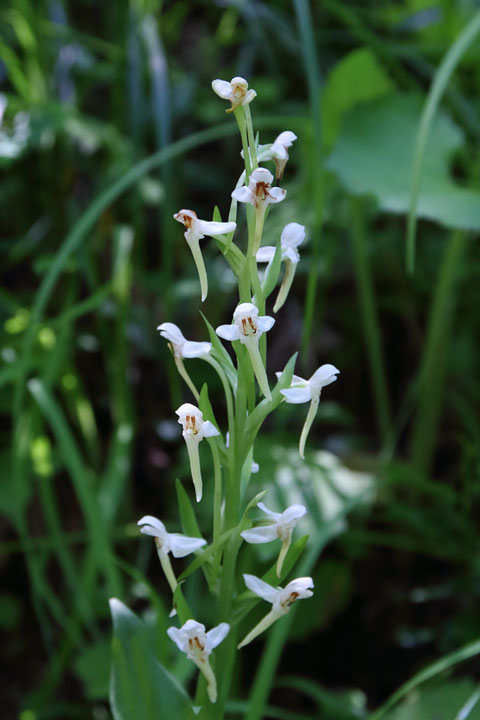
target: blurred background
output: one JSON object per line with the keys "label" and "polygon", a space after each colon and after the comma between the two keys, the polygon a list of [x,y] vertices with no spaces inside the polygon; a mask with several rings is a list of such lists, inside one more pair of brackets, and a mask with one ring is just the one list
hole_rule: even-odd
{"label": "blurred background", "polygon": [[[271,486],[267,504],[277,509],[305,497],[311,513],[305,523],[316,593],[293,622],[288,645],[265,692],[271,697],[264,718],[362,719],[420,668],[480,637],[478,520],[480,507],[480,246],[480,33],[465,39],[427,134],[417,206],[417,247],[413,273],[406,272],[406,245],[418,125],[437,68],[461,32],[479,26],[478,3],[471,0],[417,0],[369,2],[138,0],[98,3],[93,0],[9,0],[0,7],[1,367],[0,597],[2,718],[27,720],[109,718],[108,692],[111,627],[107,598],[118,596],[150,624],[159,658],[188,686],[192,671],[167,640],[169,595],[150,543],[140,539],[135,522],[146,513],[160,516],[172,530],[180,530],[174,480],[179,477],[190,494],[188,463],[174,409],[190,398],[155,327],[166,320],[179,324],[188,339],[207,339],[200,308],[214,327],[229,321],[237,300],[233,280],[213,240],[202,240],[211,289],[202,307],[194,263],[173,213],[186,206],[209,220],[216,204],[225,220],[231,192],[242,169],[239,138],[225,102],[211,92],[211,80],[243,75],[259,95],[250,107],[263,144],[288,128],[298,134],[283,181],[289,196],[269,215],[264,242],[274,244],[282,227],[291,220],[306,225],[308,234],[291,294],[269,338],[269,376],[300,347],[297,373],[308,378],[321,363],[331,362],[341,370],[339,381],[325,390],[303,465],[296,449],[303,419],[297,407],[285,404],[268,420],[254,451],[260,467],[250,492]],[[388,717],[453,719],[476,690],[480,665],[474,658],[422,687]],[[243,716],[262,640],[247,650],[235,678],[231,717]],[[224,420],[223,396],[215,375],[194,359],[188,368],[197,384],[207,381],[218,420]],[[209,618],[209,601],[193,576],[186,593],[200,618]],[[242,570],[260,574],[248,547],[241,556]],[[200,527],[209,533],[208,502],[197,507]],[[260,560],[267,569],[276,550],[268,545]]]}

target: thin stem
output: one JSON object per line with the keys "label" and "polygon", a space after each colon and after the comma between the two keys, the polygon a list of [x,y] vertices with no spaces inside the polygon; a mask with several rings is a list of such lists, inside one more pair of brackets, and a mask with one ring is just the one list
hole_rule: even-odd
{"label": "thin stem", "polygon": [[283,540],[282,545],[277,561],[276,567],[276,571],[277,577],[281,578],[283,563],[291,543],[291,532],[288,537]]}
{"label": "thin stem", "polygon": [[197,401],[199,401],[199,393],[189,375],[184,365],[182,358],[174,356],[175,365],[176,365],[178,372],[189,388]]}
{"label": "thin stem", "polygon": [[164,573],[166,578],[173,593],[175,592],[177,585],[176,577],[173,571],[168,553],[165,553],[162,549],[160,543],[159,538],[155,538],[155,542],[159,559]]}
{"label": "thin stem", "polygon": [[234,111],[234,115],[236,119],[240,132],[244,157],[245,166],[246,174],[247,183],[252,171],[250,154],[248,145],[244,110],[242,106],[238,106]]}
{"label": "thin stem", "polygon": [[285,270],[283,279],[273,309],[274,314],[278,312],[284,304],[288,296],[296,271],[296,264],[291,262],[288,258],[285,262]]}
{"label": "thin stem", "polygon": [[203,303],[208,295],[208,280],[205,266],[202,253],[200,247],[198,238],[186,239],[191,250],[198,274],[201,288],[201,297]]}
{"label": "thin stem", "polygon": [[299,445],[299,452],[302,459],[304,459],[304,454],[306,441],[310,430],[317,413],[320,397],[311,399],[310,406],[305,421],[300,438]]}
{"label": "thin stem", "polygon": [[193,439],[186,441],[187,449],[189,457],[192,479],[195,489],[197,502],[201,502],[203,491],[203,487],[199,455],[199,442]]}
{"label": "thin stem", "polygon": [[250,154],[252,171],[256,169],[258,166],[254,134],[250,106],[248,103],[244,108],[244,109],[248,139],[250,150]]}
{"label": "thin stem", "polygon": [[270,627],[279,617],[278,611],[274,611],[272,607],[272,610],[251,630],[239,644],[236,649],[239,649],[245,646],[262,633]]}
{"label": "thin stem", "polygon": [[252,340],[246,346],[250,359],[254,373],[261,391],[267,400],[271,400],[272,398],[267,376],[256,338],[252,336]]}

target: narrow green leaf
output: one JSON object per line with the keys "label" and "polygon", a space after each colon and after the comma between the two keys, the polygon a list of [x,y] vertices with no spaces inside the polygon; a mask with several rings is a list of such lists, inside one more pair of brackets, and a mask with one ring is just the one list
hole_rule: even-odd
{"label": "narrow green leaf", "polygon": [[180,480],[177,477],[176,482],[176,489],[181,526],[184,534],[190,537],[202,537],[202,535],[197,522],[194,510],[187,494]]}
{"label": "narrow green leaf", "polygon": [[110,684],[110,701],[112,713],[115,720],[156,720],[189,720],[194,717],[189,697],[173,676],[166,670],[156,657],[150,642],[151,632],[143,622],[118,599],[112,598],[110,602],[113,624],[112,661]]}
{"label": "narrow green leaf", "polygon": [[232,359],[221,342],[215,331],[203,313],[201,311],[200,313],[206,325],[209,335],[210,342],[212,343],[212,350],[214,356],[220,363],[233,389],[235,390],[237,383],[237,374]]}
{"label": "narrow green leaf", "polygon": [[193,619],[193,615],[183,594],[183,592],[180,581],[175,590],[173,597],[173,604],[177,611],[181,626],[189,619]]}
{"label": "narrow green leaf", "polygon": [[242,523],[241,526],[237,526],[227,531],[220,536],[217,541],[208,546],[198,554],[195,560],[191,562],[178,579],[181,582],[191,575],[194,571],[203,566],[227,541],[235,533],[239,533],[243,527]]}

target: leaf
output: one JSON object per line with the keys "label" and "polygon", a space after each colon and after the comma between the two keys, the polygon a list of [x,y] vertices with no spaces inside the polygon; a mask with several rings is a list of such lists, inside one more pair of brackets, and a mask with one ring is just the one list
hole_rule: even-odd
{"label": "leaf", "polygon": [[109,639],[105,637],[100,639],[93,644],[88,646],[77,654],[74,661],[74,667],[77,675],[81,680],[83,684],[86,696],[92,700],[100,700],[108,697],[109,689],[109,669],[111,662],[111,644]]}
{"label": "leaf", "polygon": [[277,240],[275,252],[272,262],[268,264],[265,274],[265,276],[262,288],[263,294],[265,299],[268,298],[271,293],[274,289],[278,280],[281,266],[281,256],[282,252],[280,236]]}
{"label": "leaf", "polygon": [[182,582],[196,570],[204,565],[226,542],[234,534],[238,534],[243,528],[243,524],[242,527],[236,526],[227,531],[220,536],[217,541],[211,544],[199,553],[195,560],[190,563],[180,576],[178,580]]}
{"label": "leaf", "polygon": [[368,101],[394,91],[394,86],[378,61],[374,53],[369,48],[359,48],[347,54],[333,69],[328,77],[323,95],[323,128],[325,145],[330,148],[337,136],[346,113],[359,103]]}
{"label": "leaf", "polygon": [[213,354],[221,365],[233,389],[235,390],[237,383],[237,374],[232,360],[213,328],[203,313],[201,311],[200,313],[206,325],[212,345]]}
{"label": "leaf", "polygon": [[150,631],[139,618],[118,599],[112,597],[110,604],[113,622],[112,661],[110,684],[110,701],[112,713],[115,720],[156,720],[189,720],[194,717],[189,697],[177,681],[156,658],[150,642]]}
{"label": "leaf", "polygon": [[251,509],[257,505],[263,498],[268,492],[268,488],[258,493],[251,499],[246,508],[243,514],[244,519],[245,518],[250,509]]}
{"label": "leaf", "polygon": [[[355,195],[371,194],[375,197],[382,211],[404,214],[409,210],[414,150],[422,99],[415,95],[397,95],[378,100],[358,108],[347,116],[338,140],[327,162],[328,168],[336,173],[349,192]],[[451,156],[463,145],[463,133],[445,112],[438,112],[433,122],[426,146],[417,212],[418,217],[429,219],[451,228],[480,230],[480,192],[456,184],[448,171]]]}
{"label": "leaf", "polygon": [[202,537],[191,502],[180,480],[177,477],[176,482],[176,489],[181,525],[184,534],[190,537]]}
{"label": "leaf", "polygon": [[[423,689],[420,693],[416,692],[409,697],[397,708],[386,716],[387,720],[428,720],[433,717],[437,720],[457,720],[459,711],[464,705],[475,690],[477,686],[472,680],[464,678],[460,680],[444,681]],[[464,715],[462,720],[480,720],[480,708],[477,704],[468,715]]]}

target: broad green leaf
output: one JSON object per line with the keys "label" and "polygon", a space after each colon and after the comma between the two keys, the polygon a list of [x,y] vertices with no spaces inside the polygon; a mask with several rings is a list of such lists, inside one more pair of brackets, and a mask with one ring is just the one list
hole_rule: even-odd
{"label": "broad green leaf", "polygon": [[165,669],[155,656],[150,640],[151,633],[141,620],[118,599],[112,597],[110,604],[113,622],[112,661],[110,684],[110,703],[113,716],[115,720],[172,720],[189,720],[194,717],[189,697],[173,676]]}
{"label": "broad green leaf", "polygon": [[[414,150],[418,124],[421,111],[422,98],[415,95],[396,95],[380,99],[358,108],[348,115],[333,151],[327,161],[328,168],[335,172],[348,191],[355,195],[373,195],[383,211],[402,214],[408,212],[410,201]],[[445,112],[437,112],[427,142],[422,173],[421,188],[417,211],[418,217],[429,219],[451,228],[480,230],[480,192],[461,186],[454,181],[448,169],[452,155],[463,145],[463,133]]]}
{"label": "broad green leaf", "polygon": [[265,275],[262,287],[264,298],[267,299],[277,284],[281,266],[281,256],[282,252],[280,236],[277,240],[275,252],[272,262],[268,264]]}
{"label": "broad green leaf", "polygon": [[180,518],[182,529],[184,534],[190,537],[202,537],[202,535],[197,522],[194,510],[187,494],[180,480],[177,477],[176,482],[176,489]]}
{"label": "broad green leaf", "polygon": [[[464,678],[459,680],[444,681],[423,689],[420,692],[416,691],[398,707],[386,716],[386,720],[429,720],[433,718],[437,720],[457,720],[459,717],[458,713],[465,705],[478,685],[472,680]],[[468,714],[463,715],[461,720],[480,720],[480,705],[475,705]]]}
{"label": "broad green leaf", "polygon": [[348,54],[338,63],[334,67],[328,76],[323,96],[323,128],[325,145],[330,148],[337,136],[346,113],[360,103],[365,102],[394,91],[394,86],[373,52],[367,48],[358,48]]}

